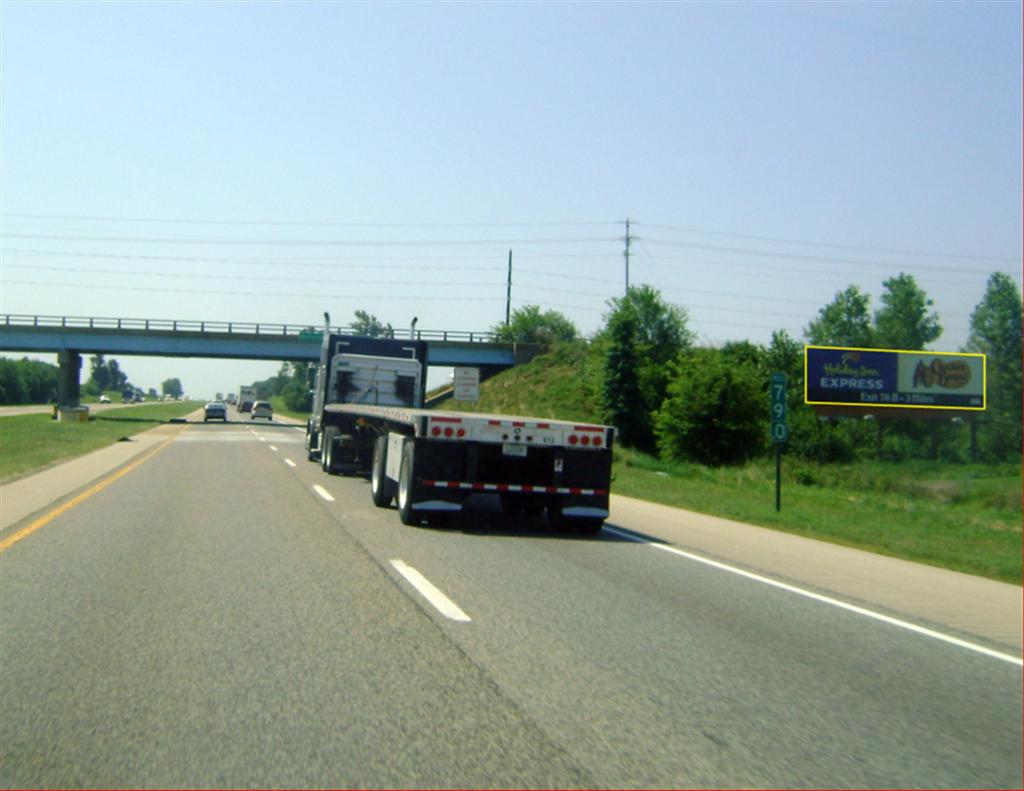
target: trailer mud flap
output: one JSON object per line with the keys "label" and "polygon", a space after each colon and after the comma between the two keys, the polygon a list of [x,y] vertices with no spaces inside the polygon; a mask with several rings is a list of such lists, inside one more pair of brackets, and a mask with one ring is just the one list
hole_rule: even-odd
{"label": "trailer mud flap", "polygon": [[392,432],[388,434],[388,440],[385,473],[386,477],[396,482],[399,480],[401,466],[403,445],[405,440],[405,435]]}

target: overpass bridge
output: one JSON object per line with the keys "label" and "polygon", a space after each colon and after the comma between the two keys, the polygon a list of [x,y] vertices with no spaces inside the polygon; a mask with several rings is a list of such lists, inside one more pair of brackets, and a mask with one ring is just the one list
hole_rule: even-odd
{"label": "overpass bridge", "polygon": [[[0,351],[57,353],[60,368],[58,400],[62,406],[77,406],[79,398],[79,376],[82,354],[157,356],[309,362],[319,360],[322,329],[311,325],[155,319],[110,318],[0,314]],[[428,343],[428,363],[433,366],[469,366],[481,368],[481,377],[530,360],[540,352],[538,345],[498,342],[493,333],[443,330],[413,330],[413,337]],[[332,333],[356,335],[351,327],[330,327]],[[396,337],[403,337],[406,333],[397,332]]]}

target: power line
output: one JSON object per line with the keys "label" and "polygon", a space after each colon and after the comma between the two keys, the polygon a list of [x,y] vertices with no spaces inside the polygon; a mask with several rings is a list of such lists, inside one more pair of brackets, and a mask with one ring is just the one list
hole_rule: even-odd
{"label": "power line", "polygon": [[932,251],[909,250],[879,247],[862,246],[825,242],[815,242],[795,239],[717,231],[688,227],[641,223],[633,223],[642,227],[732,238],[815,247],[828,247],[854,251],[906,255],[914,255],[941,258],[1016,263],[1020,258],[1008,256],[985,256],[970,254],[943,253]]}
{"label": "power line", "polygon": [[[354,264],[349,261],[407,261],[411,260],[427,262],[451,260],[479,260],[484,261],[492,259],[476,256],[386,257],[379,258],[363,256],[332,259],[268,259],[153,255],[141,254],[90,253],[74,251],[30,250],[16,248],[4,248],[1,252],[37,256],[153,261],[193,263],[212,263],[230,265],[265,266],[294,266],[304,268],[336,269],[340,268],[363,269],[382,269],[405,270],[423,268],[415,265],[399,266],[382,266],[378,263],[368,264]],[[438,266],[431,263],[431,271],[474,271],[503,270],[503,267]]]}
{"label": "power line", "polygon": [[202,295],[262,297],[275,298],[332,299],[345,300],[359,299],[444,301],[462,302],[503,301],[503,297],[461,297],[455,296],[433,297],[420,295],[380,294],[357,294],[349,293],[333,294],[321,292],[310,294],[276,292],[250,292],[231,290],[188,289],[103,285],[88,283],[58,283],[42,281],[3,280],[2,283],[9,285],[22,285],[45,287],[142,292],[171,293]]}
{"label": "power line", "polygon": [[[373,261],[372,268],[377,268],[379,262],[394,262],[474,261],[489,262],[497,259],[491,255],[457,255],[451,254],[422,256],[408,255],[398,256],[352,255],[325,257],[282,258],[274,259],[243,257],[172,256],[164,255],[97,253],[83,251],[49,250],[3,247],[0,253],[14,253],[28,255],[45,255],[67,257],[127,259],[234,264],[269,265],[297,265],[313,267],[355,266],[349,262],[362,261]],[[544,260],[583,259],[594,261],[605,259],[612,261],[620,257],[616,254],[584,253],[525,253],[516,255],[516,259]],[[477,270],[493,269],[505,271],[505,265],[486,267],[447,267],[452,269]],[[432,269],[445,268],[431,265]]]}
{"label": "power line", "polygon": [[117,217],[103,216],[27,214],[21,213],[2,213],[0,216],[17,219],[103,222],[195,225],[234,226],[313,227],[390,228],[451,228],[560,227],[617,226],[620,221],[568,221],[472,222],[392,222],[246,220]]}
{"label": "power line", "polygon": [[617,242],[617,237],[500,239],[448,240],[328,240],[230,239],[166,237],[85,236],[13,233],[3,233],[5,238],[28,239],[50,241],[63,241],[124,243],[239,245],[318,247],[336,246],[343,247],[461,246],[482,246],[499,245],[503,246],[525,244],[584,244]]}
{"label": "power line", "polygon": [[[170,272],[152,272],[136,270],[66,267],[40,265],[6,264],[7,269],[26,269],[34,271],[47,271],[90,274],[125,275],[182,279],[229,280],[265,282],[294,282],[294,277],[278,277],[245,275],[201,274]],[[462,281],[455,282],[431,281],[403,281],[403,286],[428,287],[432,286],[443,287],[493,287],[499,283],[478,283]],[[321,279],[317,282],[329,284],[365,285],[394,285],[394,280],[363,281],[347,279]]]}
{"label": "power line", "polygon": [[952,272],[962,272],[969,271],[978,274],[984,274],[983,270],[965,270],[961,268],[932,266],[915,264],[911,265],[892,262],[870,261],[859,259],[849,259],[819,256],[813,256],[791,253],[783,253],[772,251],[698,244],[697,243],[679,242],[645,238],[648,243],[666,246],[722,252],[735,254],[760,256],[790,260],[813,261],[813,262],[850,264],[860,266],[883,267],[892,270],[918,270]]}

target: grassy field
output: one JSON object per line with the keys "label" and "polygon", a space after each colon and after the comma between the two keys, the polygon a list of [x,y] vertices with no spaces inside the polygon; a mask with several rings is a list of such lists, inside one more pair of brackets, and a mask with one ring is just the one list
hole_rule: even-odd
{"label": "grassy field", "polygon": [[280,396],[275,396],[270,399],[275,416],[284,416],[294,418],[305,422],[309,416],[309,412],[297,412],[287,408],[284,397]]}
{"label": "grassy field", "polygon": [[773,461],[756,462],[740,467],[710,468],[694,464],[671,464],[627,450],[617,450],[612,491],[624,495],[776,529],[818,539],[1021,585],[1022,555],[1021,465],[949,465],[937,463],[818,465],[783,460],[782,510],[775,512],[775,473]]}
{"label": "grassy field", "polygon": [[0,482],[5,482],[38,470],[59,461],[75,457],[109,445],[121,438],[145,431],[173,418],[183,416],[201,407],[198,403],[172,402],[111,409],[98,413],[87,423],[55,422],[48,413],[5,417],[0,420]]}

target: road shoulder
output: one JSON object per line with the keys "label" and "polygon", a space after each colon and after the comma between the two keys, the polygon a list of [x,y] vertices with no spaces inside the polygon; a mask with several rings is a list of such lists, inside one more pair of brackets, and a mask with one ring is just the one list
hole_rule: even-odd
{"label": "road shoulder", "polygon": [[769,529],[618,495],[612,495],[610,523],[716,560],[855,603],[920,622],[935,625],[962,636],[973,637],[1021,655],[1024,618],[1024,594],[1018,586]]}
{"label": "road shoulder", "polygon": [[182,429],[180,425],[164,424],[87,454],[65,461],[0,486],[0,532],[56,504],[156,446]]}

